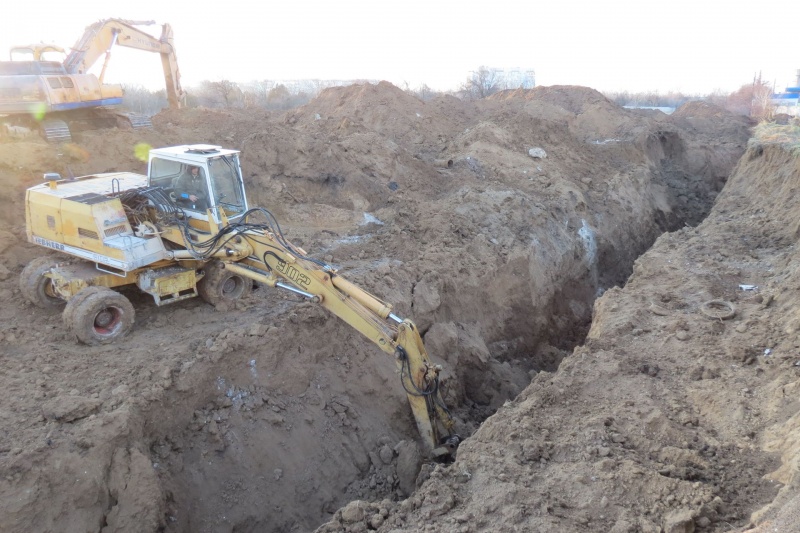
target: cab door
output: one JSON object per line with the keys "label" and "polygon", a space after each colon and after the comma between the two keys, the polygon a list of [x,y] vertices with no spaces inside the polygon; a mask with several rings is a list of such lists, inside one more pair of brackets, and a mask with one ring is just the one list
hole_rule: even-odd
{"label": "cab door", "polygon": [[211,207],[224,210],[227,219],[232,219],[242,215],[248,208],[239,162],[237,155],[233,154],[210,158],[208,163],[211,189]]}

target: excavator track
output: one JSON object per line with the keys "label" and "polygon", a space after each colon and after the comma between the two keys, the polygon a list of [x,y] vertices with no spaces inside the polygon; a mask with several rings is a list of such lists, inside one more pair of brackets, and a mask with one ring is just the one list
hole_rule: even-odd
{"label": "excavator track", "polygon": [[123,117],[130,121],[131,126],[135,129],[142,128],[152,128],[153,125],[149,117],[145,115],[137,113],[130,112],[128,113],[119,113],[119,116]]}
{"label": "excavator track", "polygon": [[48,119],[41,122],[40,127],[43,136],[49,143],[66,143],[71,142],[71,134],[67,123],[62,120],[56,119]]}

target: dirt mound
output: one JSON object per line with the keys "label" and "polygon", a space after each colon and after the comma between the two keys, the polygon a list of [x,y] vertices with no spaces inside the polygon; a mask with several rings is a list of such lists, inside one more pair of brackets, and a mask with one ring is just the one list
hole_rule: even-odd
{"label": "dirt mound", "polygon": [[615,109],[619,107],[599,92],[588,87],[572,86],[541,86],[530,89],[518,89],[501,91],[489,97],[486,101],[519,100],[517,99],[532,100],[562,108],[572,114],[577,115],[587,111],[595,111],[599,108]]}
{"label": "dirt mound", "polygon": [[377,134],[380,139],[389,141],[389,146],[399,145],[411,154],[418,157],[432,153],[455,131],[463,127],[465,122],[458,118],[463,105],[457,98],[445,97],[426,103],[387,82],[381,82],[376,85],[368,84],[328,88],[308,104],[287,114],[285,121],[289,124],[296,125],[305,132],[326,132],[329,140],[372,133]]}
{"label": "dirt mound", "polygon": [[[678,107],[673,113],[673,116],[683,118],[697,117],[704,118],[711,118],[730,117],[730,112],[714,104],[703,101],[690,101]],[[742,117],[742,121],[747,121],[746,117]]]}
{"label": "dirt mound", "polygon": [[323,117],[348,118],[358,118],[370,124],[373,129],[378,129],[382,127],[391,127],[409,113],[420,113],[425,106],[423,102],[406,92],[387,82],[383,81],[377,84],[359,84],[343,87],[334,87],[323,90],[320,95],[296,112],[291,112],[287,115],[290,122],[293,117],[320,114],[320,119],[311,116],[311,120],[319,120]]}
{"label": "dirt mound", "polygon": [[[608,523],[596,494],[624,508],[616,492],[632,495],[641,484],[634,464],[644,448],[631,448],[631,470],[612,462],[589,474],[578,456],[614,461],[637,438],[633,405],[628,417],[613,412],[629,378],[651,379],[635,369],[615,364],[613,348],[596,348],[598,363],[558,363],[586,336],[596,296],[628,279],[635,259],[663,233],[703,219],[747,141],[747,131],[731,116],[714,117],[700,127],[625,111],[590,89],[563,87],[508,93],[488,101],[469,103],[446,97],[423,103],[387,83],[329,89],[306,106],[282,115],[243,110],[167,112],[155,117],[153,132],[86,132],[78,136],[70,168],[77,173],[123,168],[144,170],[134,151],[137,144],[165,145],[204,141],[241,149],[249,199],[277,212],[289,238],[342,270],[347,278],[396,305],[396,314],[416,320],[432,356],[446,367],[447,396],[467,440],[454,467],[421,468],[431,478],[423,492],[398,504],[414,486],[419,463],[413,422],[391,360],[382,356],[342,322],[291,296],[262,288],[226,314],[192,300],[161,308],[133,290],[129,295],[137,309],[137,327],[114,347],[82,347],[69,342],[59,320],[21,303],[15,277],[26,260],[42,251],[23,243],[22,202],[9,202],[10,237],[2,237],[0,294],[13,303],[0,311],[7,411],[0,448],[5,464],[0,486],[5,504],[0,530],[51,529],[67,520],[80,530],[250,531],[311,529],[332,516],[346,530],[424,525],[409,511],[422,505],[425,515],[464,523],[458,511],[470,490],[512,527],[526,516],[546,516],[543,529],[586,525],[565,511],[566,500],[556,495],[540,498],[549,485],[535,476],[554,467],[552,478],[574,479],[562,458],[574,461],[586,487],[569,484],[570,495],[592,508],[587,518]],[[724,467],[708,478],[694,477],[710,459],[671,437],[689,430],[656,400],[651,401],[664,415],[653,419],[653,431],[664,431],[660,446],[646,457],[674,467],[672,482],[645,475],[665,495],[655,514],[674,509],[673,501],[701,499],[721,517],[733,517],[708,496],[731,475]],[[60,152],[46,145],[15,143],[0,175],[21,192]],[[504,509],[520,467],[522,461],[542,507]],[[618,344],[644,354],[653,348],[637,343],[657,327],[647,322],[631,341],[621,337]],[[771,490],[754,481],[753,501],[767,501]],[[724,459],[738,458],[734,450],[718,448]],[[356,498],[373,502],[335,509]],[[638,298],[629,305],[637,320],[641,305]],[[150,521],[134,526],[137,513]],[[758,454],[746,456],[762,469]]]}

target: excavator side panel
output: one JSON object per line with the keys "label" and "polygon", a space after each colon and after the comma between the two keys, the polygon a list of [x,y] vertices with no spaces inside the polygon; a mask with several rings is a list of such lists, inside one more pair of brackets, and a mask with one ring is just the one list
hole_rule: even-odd
{"label": "excavator side panel", "polygon": [[109,267],[120,273],[129,272],[142,267],[154,264],[166,258],[167,254],[163,241],[157,236],[140,237],[135,235],[119,198],[106,196],[112,191],[138,187],[146,184],[146,176],[129,173],[110,173],[83,179],[54,181],[28,189],[26,196],[26,210],[28,238],[31,242]]}
{"label": "excavator side panel", "polygon": [[32,115],[42,108],[46,109],[48,103],[47,94],[42,84],[42,77],[34,75],[6,76],[0,74],[0,113],[20,113]]}

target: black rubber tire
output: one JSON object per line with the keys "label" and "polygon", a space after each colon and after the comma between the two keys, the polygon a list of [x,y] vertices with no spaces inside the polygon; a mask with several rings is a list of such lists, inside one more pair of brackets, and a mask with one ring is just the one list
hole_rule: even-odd
{"label": "black rubber tire", "polygon": [[217,306],[221,304],[231,304],[251,294],[253,284],[251,280],[224,268],[222,263],[218,261],[214,261],[209,263],[204,267],[205,275],[197,284],[198,293],[207,303]]}
{"label": "black rubber tire", "polygon": [[90,295],[109,290],[108,288],[101,286],[90,286],[82,289],[68,300],[61,317],[66,328],[71,331],[73,328],[73,323],[72,319],[75,309],[79,307],[83,300],[85,300]]}
{"label": "black rubber tire", "polygon": [[68,302],[69,309],[65,309],[64,322],[80,342],[90,345],[109,344],[122,337],[128,333],[134,324],[135,314],[134,308],[128,299],[121,294],[106,287],[90,287],[81,291]]}
{"label": "black rubber tire", "polygon": [[41,257],[33,260],[24,268],[20,277],[19,284],[21,292],[27,301],[40,308],[45,309],[57,309],[63,306],[67,301],[57,296],[52,290],[52,284],[51,279],[43,275],[55,266],[56,262],[49,258],[45,257]]}

